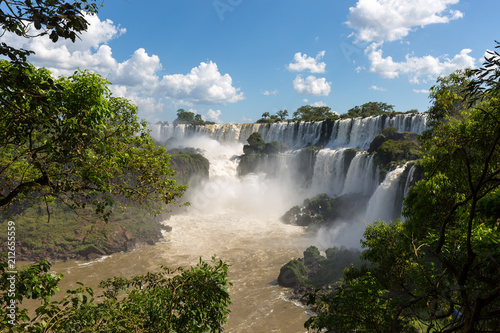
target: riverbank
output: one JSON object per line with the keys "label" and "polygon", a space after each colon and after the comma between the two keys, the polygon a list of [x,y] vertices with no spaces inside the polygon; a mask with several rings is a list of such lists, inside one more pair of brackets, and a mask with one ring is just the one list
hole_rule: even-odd
{"label": "riverbank", "polygon": [[[16,223],[16,261],[37,261],[43,259],[51,261],[60,260],[64,261],[72,259],[81,260],[92,260],[104,255],[120,252],[127,252],[144,246],[153,245],[163,237],[163,233],[170,229],[159,222],[164,220],[165,216],[152,217],[143,210],[136,207],[129,207],[123,213],[117,212],[111,215],[109,221],[97,220],[92,210],[87,209],[76,212],[64,206],[54,204],[49,206],[50,220],[45,207],[37,206],[26,209],[21,213],[8,218]],[[0,237],[0,244],[6,245],[7,240],[2,233]]]}

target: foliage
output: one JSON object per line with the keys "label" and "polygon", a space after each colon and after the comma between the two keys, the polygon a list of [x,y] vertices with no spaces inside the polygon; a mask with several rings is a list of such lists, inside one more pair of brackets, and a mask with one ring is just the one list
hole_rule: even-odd
{"label": "foliage", "polygon": [[[434,120],[431,129],[423,134],[420,139],[424,152],[421,164],[425,173],[425,178],[411,188],[404,205],[405,222],[376,223],[366,229],[363,256],[374,265],[366,272],[344,281],[336,297],[319,301],[319,314],[306,323],[311,328],[345,331],[349,330],[376,331],[381,327],[384,332],[411,331],[418,328],[432,332],[497,332],[500,328],[500,235],[499,207],[500,179],[500,96],[498,68],[500,56],[493,53],[482,69],[459,71],[439,80],[431,90],[432,105],[429,116]],[[371,312],[377,322],[363,321],[365,314]]]}
{"label": "foliage", "polygon": [[317,106],[305,105],[307,106],[302,106],[297,109],[293,114],[293,121],[302,121],[309,122],[329,120],[333,121],[339,119],[339,117],[336,113],[332,112],[330,107],[324,106]]}
{"label": "foliage", "polygon": [[175,176],[177,181],[182,184],[188,184],[192,177],[208,178],[209,174],[209,160],[200,154],[176,152],[175,150],[170,150],[169,152],[171,155],[171,161],[172,169],[176,171],[176,175]]}
{"label": "foliage", "polygon": [[[163,267],[162,271],[131,278],[116,277],[101,282],[100,286],[103,290],[103,296],[96,296],[93,289],[81,285],[73,290],[66,290],[67,296],[60,301],[51,301],[62,275],[53,276],[49,273],[50,265],[45,261],[31,265],[17,273],[15,300],[18,305],[26,299],[41,300],[42,304],[38,307],[34,316],[30,318],[26,310],[16,309],[16,319],[12,326],[7,315],[11,297],[5,292],[0,300],[1,304],[0,313],[2,331],[49,332],[222,332],[222,325],[226,322],[229,311],[227,307],[231,303],[227,288],[230,284],[227,280],[229,266],[214,257],[211,263],[201,261],[194,267],[187,269],[180,268],[173,270]],[[2,262],[0,266],[2,278],[0,284],[3,290],[8,290],[10,273],[6,270],[7,264]]]}
{"label": "foliage", "polygon": [[[69,2],[59,0],[55,1],[43,0],[34,2],[28,1],[10,0],[12,1],[0,1],[2,8],[0,12],[0,26],[2,31],[7,31],[15,34],[20,37],[29,38],[47,35],[54,43],[60,38],[69,39],[74,42],[79,37],[78,34],[88,29],[88,23],[85,18],[85,14],[93,14],[97,13],[98,7],[94,0],[68,1]],[[29,50],[17,49],[2,42],[0,45],[0,55],[6,56],[12,61],[19,63],[26,62],[26,57],[33,52]]]}
{"label": "foliage", "polygon": [[256,132],[255,132],[251,134],[247,140],[248,143],[251,148],[257,151],[261,151],[265,146],[265,142],[262,137],[260,133]]}
{"label": "foliage", "polygon": [[[488,99],[488,94],[498,94],[500,90],[500,54],[495,51],[487,50],[485,53],[485,61],[482,68],[473,70],[473,74],[476,75],[477,79],[471,81],[468,87],[468,89],[473,100],[480,100],[484,98]],[[496,41],[494,42],[498,45],[494,48],[500,48],[500,42]]]}
{"label": "foliage", "polygon": [[420,147],[416,141],[408,140],[401,140],[397,141],[390,139],[385,141],[376,149],[375,160],[381,169],[388,169],[391,165],[392,162],[406,161],[419,159],[421,155]]}
{"label": "foliage", "polygon": [[245,155],[254,154],[276,154],[285,150],[289,148],[286,144],[275,141],[266,143],[259,132],[255,132],[250,135],[248,139],[247,138],[248,145],[244,145],[243,150]]}
{"label": "foliage", "polygon": [[186,111],[183,109],[178,109],[177,113],[177,117],[173,122],[174,125],[182,124],[197,125],[204,125],[215,124],[215,122],[207,121],[203,120],[201,115],[200,114],[196,114],[192,112]]}
{"label": "foliage", "polygon": [[310,271],[306,268],[301,259],[293,259],[280,268],[280,272],[277,280],[279,285],[285,287],[296,287],[302,285],[308,284],[307,280],[307,276]]}
{"label": "foliage", "polygon": [[277,111],[277,113],[276,114],[281,121],[284,121],[285,119],[288,115],[288,111],[285,109],[286,110],[281,110]]}
{"label": "foliage", "polygon": [[360,106],[356,106],[348,110],[347,116],[351,118],[360,117],[376,116],[386,114],[390,114],[395,113],[393,105],[389,105],[385,103],[381,102],[368,102]]}
{"label": "foliage", "polygon": [[184,192],[184,187],[176,185],[165,149],[154,145],[145,121],[139,121],[136,107],[126,99],[113,97],[107,86],[108,82],[97,74],[85,71],[77,71],[72,76],[53,79],[48,70],[31,66],[20,67],[0,60],[0,75],[9,79],[0,84],[0,107],[3,111],[0,126],[2,136],[0,140],[0,180],[2,187],[0,194],[0,208],[15,204],[25,204],[41,200],[50,201],[57,199],[74,209],[93,205],[97,214],[107,217],[110,213],[116,197],[123,197],[147,207],[160,208],[160,203],[169,203]]}
{"label": "foliage", "polygon": [[288,116],[288,112],[285,108],[285,110],[280,110],[276,112],[276,115],[272,115],[268,112],[264,112],[261,119],[257,120],[256,123],[269,123],[267,124],[283,121],[285,121]]}
{"label": "foliage", "polygon": [[396,166],[401,163],[406,161],[419,159],[422,155],[421,148],[416,138],[417,134],[408,132],[398,133],[396,127],[387,127],[382,130],[382,133],[376,136],[372,141],[368,150],[369,153],[375,153],[375,161],[378,165],[382,174],[384,174],[392,167]]}
{"label": "foliage", "polygon": [[[312,297],[309,304],[318,304],[315,308],[316,315],[307,320],[305,324],[306,328],[320,331],[325,329],[329,332],[390,332],[393,328],[391,325],[393,319],[391,315],[394,305],[390,297],[388,297],[388,291],[381,286],[377,279],[368,273],[354,280],[347,280],[337,287],[333,293],[321,296],[321,300],[319,301]],[[394,332],[413,332],[409,327],[408,323],[400,320],[396,323]]]}
{"label": "foliage", "polygon": [[368,154],[369,152],[370,154],[376,152],[380,147],[387,139],[383,134],[378,134],[372,141],[368,150]]}

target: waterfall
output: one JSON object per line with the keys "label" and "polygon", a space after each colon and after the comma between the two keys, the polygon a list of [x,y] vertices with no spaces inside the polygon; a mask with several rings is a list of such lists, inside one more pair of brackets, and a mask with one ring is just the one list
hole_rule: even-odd
{"label": "waterfall", "polygon": [[[197,188],[190,191],[187,199],[203,210],[210,211],[224,211],[231,208],[245,214],[270,213],[280,216],[295,205],[302,203],[305,198],[312,198],[322,193],[346,203],[346,207],[351,207],[351,203],[359,203],[348,221],[336,221],[334,227],[318,230],[318,242],[329,246],[341,244],[351,246],[360,240],[364,229],[363,220],[369,223],[377,219],[389,221],[400,217],[402,201],[408,191],[415,172],[415,167],[402,166],[388,172],[384,179],[379,179],[380,172],[373,155],[366,151],[373,139],[387,127],[395,127],[400,132],[412,132],[420,134],[426,129],[428,116],[421,114],[405,114],[392,116],[387,115],[319,122],[281,122],[269,124],[233,124],[196,126],[188,125],[152,125],[152,136],[170,147],[175,144],[186,147],[200,147],[210,162],[210,179],[205,181]],[[283,153],[254,155],[241,160],[233,157],[243,155],[243,146],[254,131],[260,133],[265,142],[277,141],[288,144],[289,150]]]}
{"label": "waterfall", "polygon": [[407,179],[405,185],[403,193],[403,196],[406,197],[410,188],[410,186],[413,180],[415,169],[416,171],[416,166],[414,165],[412,165],[408,173]]}
{"label": "waterfall", "polygon": [[379,183],[378,176],[378,168],[374,162],[373,155],[370,155],[366,152],[358,152],[351,163],[345,179],[342,195],[354,193],[357,193],[365,195],[371,195]]}
{"label": "waterfall", "polygon": [[298,149],[314,145],[324,146],[331,149],[348,148],[356,148],[366,150],[374,137],[381,133],[384,128],[392,126],[397,128],[399,132],[407,131],[420,134],[427,128],[427,114],[402,114],[391,117],[387,115],[337,120],[330,127],[326,121],[318,122],[281,122],[269,124],[224,124],[195,126],[189,125],[163,125],[159,124],[151,125],[153,138],[161,142],[165,142],[172,138],[180,140],[200,136],[207,137],[223,143],[240,143],[245,144],[249,136],[254,132],[259,132],[266,142],[277,141],[287,143],[292,149]]}
{"label": "waterfall", "polygon": [[368,202],[367,210],[365,216],[365,221],[370,223],[375,220],[381,220],[390,221],[400,216],[395,216],[395,211],[400,211],[400,207],[396,207],[398,189],[400,184],[400,179],[407,167],[407,163],[405,165],[398,167],[387,174],[384,180],[377,188]]}
{"label": "waterfall", "polygon": [[342,192],[344,185],[345,175],[347,171],[344,158],[345,149],[333,150],[327,149],[323,149],[318,152],[314,166],[314,168],[310,193],[314,194],[325,193],[332,197],[339,196]]}

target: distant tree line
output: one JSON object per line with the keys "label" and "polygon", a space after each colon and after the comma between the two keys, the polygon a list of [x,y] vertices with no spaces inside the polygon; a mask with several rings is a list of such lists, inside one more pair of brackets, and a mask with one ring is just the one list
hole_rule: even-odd
{"label": "distant tree line", "polygon": [[348,112],[340,115],[327,106],[315,106],[307,105],[299,107],[293,114],[292,119],[286,119],[289,114],[287,110],[283,110],[277,111],[275,115],[272,115],[268,112],[264,112],[261,119],[257,120],[256,123],[271,123],[283,121],[291,121],[295,122],[300,121],[308,122],[329,120],[334,121],[340,119],[375,116],[382,115],[393,115],[407,113],[418,113],[418,109],[412,109],[405,112],[394,111],[394,106],[383,102],[368,102],[360,106],[356,106],[348,110]]}
{"label": "distant tree line", "polygon": [[215,122],[209,121],[205,121],[203,120],[201,115],[200,114],[196,114],[192,112],[186,111],[183,109],[178,109],[177,113],[177,117],[174,121],[173,123],[174,125],[183,124],[198,125],[202,125],[215,124]]}

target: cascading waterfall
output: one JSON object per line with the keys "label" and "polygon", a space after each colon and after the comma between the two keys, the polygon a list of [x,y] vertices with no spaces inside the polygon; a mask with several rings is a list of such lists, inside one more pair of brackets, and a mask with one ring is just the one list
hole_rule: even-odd
{"label": "cascading waterfall", "polygon": [[[278,155],[261,156],[255,164],[253,171],[255,174],[247,174],[239,179],[234,174],[232,176],[216,174],[215,170],[210,170],[211,181],[194,191],[206,198],[208,193],[219,200],[226,198],[231,206],[243,208],[254,205],[269,206],[268,204],[282,207],[282,213],[307,197],[311,198],[321,193],[327,193],[330,197],[351,196],[366,200],[371,196],[365,212],[360,212],[358,222],[363,220],[369,223],[375,219],[385,219],[386,221],[400,217],[402,199],[407,192],[414,173],[414,166],[406,170],[406,167],[400,167],[387,173],[385,179],[379,179],[379,172],[373,157],[365,151],[375,136],[381,133],[385,127],[397,127],[398,132],[412,132],[420,134],[426,129],[427,116],[423,114],[384,115],[363,118],[343,119],[332,122],[278,122],[273,124],[225,124],[225,125],[152,125],[153,137],[161,142],[175,139],[184,146],[190,145],[184,140],[196,140],[196,138],[208,138],[224,146],[239,147],[231,150],[231,154],[242,155],[242,146],[253,132],[259,132],[266,142],[278,141],[287,144],[290,149],[289,151]],[[229,163],[233,169],[237,163],[229,154],[218,158]],[[315,153],[303,153],[304,146],[320,146],[324,148],[315,150]],[[230,185],[238,182],[243,190],[235,192]],[[214,156],[207,156],[213,165],[215,163]],[[264,203],[254,198],[265,198]],[[350,221],[344,221],[348,229]],[[241,207],[237,201],[246,203]],[[211,202],[210,207],[217,207]],[[278,197],[285,200],[276,200]]]}
{"label": "cascading waterfall", "polygon": [[379,175],[378,168],[374,162],[373,156],[365,152],[358,152],[352,161],[345,179],[345,184],[342,193],[342,195],[354,193],[359,193],[365,195],[371,195],[379,183]]}
{"label": "cascading waterfall", "polygon": [[228,144],[233,143],[240,143],[245,144],[248,137],[254,132],[259,132],[266,142],[277,141],[286,143],[292,148],[297,149],[313,145],[319,145],[334,149],[351,147],[349,148],[367,149],[371,141],[377,135],[386,127],[396,127],[399,132],[412,132],[420,134],[427,128],[427,116],[423,114],[402,114],[391,117],[386,115],[369,117],[338,120],[334,122],[305,122],[295,123],[281,122],[270,124],[232,124],[195,126],[189,125],[164,125],[160,124],[152,125],[152,135],[157,141],[165,142],[173,137],[179,140],[200,136],[208,137],[219,142]]}
{"label": "cascading waterfall", "polygon": [[407,163],[389,172],[382,183],[377,188],[370,199],[367,208],[365,216],[365,221],[383,220],[388,221],[395,219],[395,212],[400,207],[396,207],[397,198],[396,197],[400,183],[400,179],[407,168]]}
{"label": "cascading waterfall", "polygon": [[[323,248],[341,245],[359,247],[359,241],[365,226],[363,220],[370,223],[373,218],[394,218],[396,198],[406,192],[415,170],[401,167],[389,172],[381,184],[373,156],[364,151],[371,140],[387,126],[397,127],[399,132],[409,131],[419,133],[425,130],[426,119],[425,115],[400,115],[393,117],[384,116],[359,119],[348,119],[332,122],[189,126],[191,125],[152,125],[152,135],[158,142],[167,142],[167,147],[198,147],[210,161],[210,177],[189,190],[185,197],[192,205],[164,222],[172,228],[161,243],[126,253],[118,253],[85,263],[72,260],[56,263],[52,269],[65,275],[60,289],[73,288],[78,280],[93,287],[114,275],[129,276],[145,274],[157,270],[161,264],[171,268],[196,264],[201,257],[208,261],[213,254],[230,264],[229,278],[233,285],[229,287],[232,302],[231,313],[224,332],[304,332],[304,323],[309,316],[306,309],[287,299],[288,291],[271,282],[276,280],[281,266],[292,258],[300,257],[307,246],[313,245]],[[372,195],[367,211],[360,209],[355,219],[339,222],[331,228],[320,229],[314,238],[305,234],[303,227],[283,224],[278,218],[291,207],[321,192],[363,200]],[[291,150],[279,155],[263,159],[257,173],[238,176],[238,160],[234,156],[243,154],[243,146],[253,132],[260,132],[266,142],[275,141],[286,142]],[[307,147],[311,145],[324,147]]]}
{"label": "cascading waterfall", "polygon": [[314,168],[312,183],[310,187],[310,194],[326,193],[331,197],[339,196],[342,192],[344,185],[345,175],[347,172],[344,161],[345,149],[334,150],[326,149],[322,149],[317,153]]}
{"label": "cascading waterfall", "polygon": [[408,176],[404,187],[404,191],[403,194],[405,198],[410,189],[411,184],[413,180],[414,174],[416,169],[416,165],[412,165],[408,173]]}

